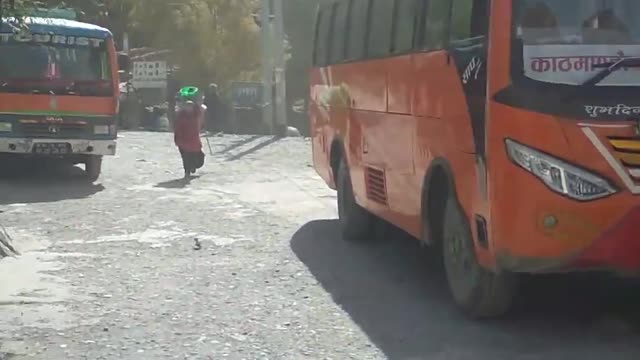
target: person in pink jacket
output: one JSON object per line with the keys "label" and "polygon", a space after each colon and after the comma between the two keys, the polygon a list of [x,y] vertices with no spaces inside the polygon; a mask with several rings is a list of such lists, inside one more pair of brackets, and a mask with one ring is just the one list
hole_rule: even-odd
{"label": "person in pink jacket", "polygon": [[200,132],[203,125],[206,106],[202,105],[202,97],[198,88],[194,87],[185,87],[180,90],[177,97],[177,103],[176,120],[174,126],[174,141],[180,152],[183,164],[185,178],[191,177],[196,171],[204,165],[204,161],[205,155],[202,150],[202,143],[200,137]]}

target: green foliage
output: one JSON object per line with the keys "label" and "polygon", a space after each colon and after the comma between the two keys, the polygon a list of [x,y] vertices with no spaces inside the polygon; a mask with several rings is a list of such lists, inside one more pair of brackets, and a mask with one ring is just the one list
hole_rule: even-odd
{"label": "green foliage", "polygon": [[154,46],[173,50],[173,60],[180,65],[179,77],[185,81],[203,86],[214,80],[225,88],[232,80],[250,80],[256,78],[260,63],[259,33],[251,18],[253,1],[247,0],[183,0],[173,5],[158,6],[157,0],[137,0],[131,9],[130,24],[133,31]]}

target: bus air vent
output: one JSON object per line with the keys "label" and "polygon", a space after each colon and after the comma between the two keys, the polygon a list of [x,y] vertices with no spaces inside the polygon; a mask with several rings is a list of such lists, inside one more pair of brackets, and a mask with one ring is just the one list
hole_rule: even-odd
{"label": "bus air vent", "polygon": [[640,178],[640,139],[634,138],[609,138],[609,141],[613,149],[615,154],[622,165],[624,165],[631,176],[637,182]]}
{"label": "bus air vent", "polygon": [[383,205],[388,205],[386,184],[384,171],[370,167],[365,168],[367,198]]}

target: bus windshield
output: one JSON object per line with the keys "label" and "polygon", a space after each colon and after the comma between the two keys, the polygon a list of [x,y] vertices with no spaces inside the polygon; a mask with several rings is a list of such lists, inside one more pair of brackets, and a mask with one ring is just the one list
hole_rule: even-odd
{"label": "bus windshield", "polygon": [[0,43],[0,73],[0,92],[26,92],[37,93],[41,92],[72,95],[107,96],[112,92],[111,77],[108,52],[104,46],[95,48],[38,44],[28,44]]}
{"label": "bus windshield", "polygon": [[[603,69],[596,64],[612,63],[628,57],[640,57],[640,22],[636,20],[640,14],[640,0],[513,0],[513,31],[520,45],[513,50],[520,53],[512,55],[522,60],[522,74],[529,80],[550,84],[577,85],[582,84]],[[640,86],[640,68],[622,68],[601,81],[597,86]]]}

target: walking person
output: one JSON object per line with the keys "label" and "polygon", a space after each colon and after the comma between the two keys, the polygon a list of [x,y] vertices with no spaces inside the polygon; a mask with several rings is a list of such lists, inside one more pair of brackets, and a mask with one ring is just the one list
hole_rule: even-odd
{"label": "walking person", "polygon": [[196,87],[183,87],[178,93],[176,100],[177,107],[176,120],[174,127],[174,141],[180,152],[182,159],[185,179],[189,179],[196,171],[204,165],[205,154],[202,150],[202,145],[200,137],[200,132],[202,128],[206,110],[206,106],[202,104],[203,99],[200,90]]}

